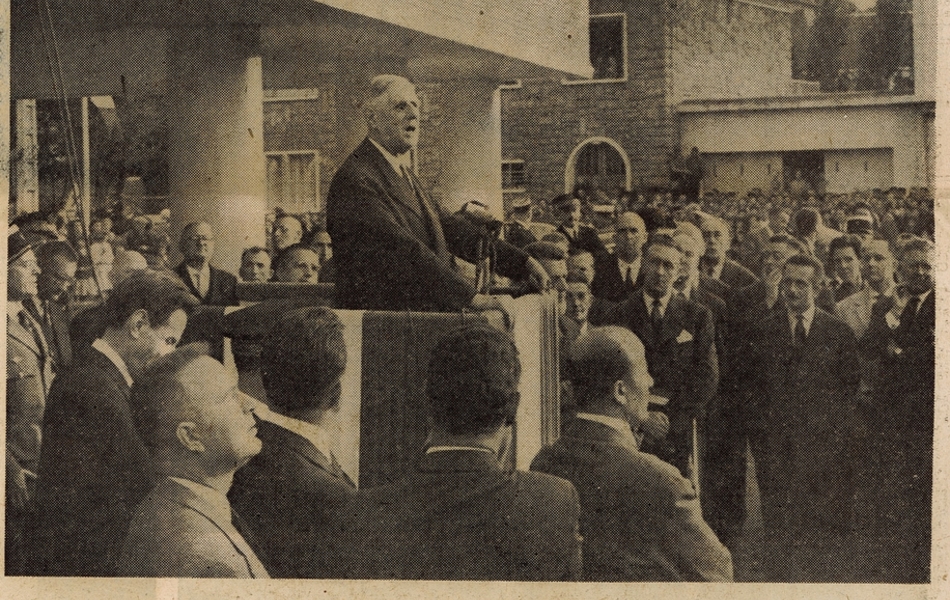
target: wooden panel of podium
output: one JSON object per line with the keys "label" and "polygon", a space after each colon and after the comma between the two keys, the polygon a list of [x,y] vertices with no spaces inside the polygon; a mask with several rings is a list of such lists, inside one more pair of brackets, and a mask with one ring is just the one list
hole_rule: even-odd
{"label": "wooden panel of podium", "polygon": [[[363,488],[394,480],[411,469],[425,445],[429,429],[428,400],[424,390],[430,352],[442,334],[463,323],[481,320],[503,329],[505,321],[500,313],[428,313],[336,310],[343,324],[348,354],[347,369],[342,382],[343,393],[336,420],[335,447],[340,465]],[[512,301],[513,333],[522,366],[519,409],[516,417],[514,445],[507,459],[509,465],[526,470],[539,450],[556,439],[560,428],[558,355],[559,347],[555,297],[549,294],[523,296]],[[283,312],[304,305],[333,305],[325,291],[303,288],[290,293],[282,286],[274,300],[267,300],[252,310],[232,312],[225,320],[225,329],[237,351],[253,354],[254,343]],[[242,390],[263,400],[257,361],[235,355]],[[256,284],[254,299],[275,298],[267,294],[269,284]]]}

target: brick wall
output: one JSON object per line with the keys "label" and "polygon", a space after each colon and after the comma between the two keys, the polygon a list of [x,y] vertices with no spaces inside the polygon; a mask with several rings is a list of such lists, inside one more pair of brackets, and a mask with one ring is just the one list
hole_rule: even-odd
{"label": "brick wall", "polygon": [[616,141],[630,158],[633,187],[666,184],[666,150],[675,144],[674,113],[666,104],[663,86],[665,71],[663,36],[665,14],[661,0],[599,1],[591,2],[591,14],[627,12],[628,81],[564,85],[559,78],[523,80],[521,89],[502,90],[502,158],[525,160],[526,190],[536,202],[549,200],[564,191],[566,163],[576,146],[593,137],[605,137]]}

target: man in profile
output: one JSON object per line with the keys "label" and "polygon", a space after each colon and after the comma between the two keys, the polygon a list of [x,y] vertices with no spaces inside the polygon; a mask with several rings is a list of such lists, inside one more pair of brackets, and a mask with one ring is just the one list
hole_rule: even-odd
{"label": "man in profile", "polygon": [[631,428],[638,430],[647,422],[651,383],[642,342],[628,329],[613,326],[589,329],[573,346],[568,369],[578,413],[566,424],[558,442],[542,450],[532,463],[531,469],[567,479],[575,485],[581,497],[581,533],[584,538],[584,580],[594,581],[732,581],[732,563],[730,554],[703,520],[695,488],[671,465],[640,450]]}
{"label": "man in profile", "polygon": [[105,331],[77,357],[71,369],[57,376],[50,391],[43,427],[45,440],[40,453],[37,486],[36,574],[68,576],[111,576],[118,549],[135,506],[154,484],[149,455],[133,424],[128,403],[131,386],[152,359],[171,352],[182,337],[189,314],[198,302],[176,276],[146,271],[132,274],[115,288],[104,307]]}
{"label": "man in profile", "polygon": [[356,493],[355,485],[342,469],[334,456],[332,443],[341,395],[341,378],[346,368],[347,354],[343,336],[343,325],[332,310],[324,307],[309,307],[294,311],[283,317],[264,339],[261,350],[261,375],[271,410],[256,411],[263,450],[237,473],[229,497],[238,513],[247,521],[263,551],[260,555],[270,574],[277,578],[321,578],[327,576],[327,569],[323,566],[328,535],[333,531],[331,515]]}
{"label": "man in profile", "polygon": [[512,427],[519,399],[520,362],[511,336],[480,323],[457,328],[441,339],[433,351],[428,371],[427,392],[431,404],[433,425],[427,449],[414,471],[395,483],[361,491],[354,506],[346,509],[340,537],[342,549],[335,561],[344,577],[357,578],[465,580],[562,580],[578,578],[581,566],[577,492],[568,481],[538,473],[505,470],[498,460],[512,441]]}
{"label": "man in profile", "polygon": [[237,390],[237,379],[219,362],[204,354],[204,344],[192,344],[156,361],[136,384],[131,401],[133,418],[140,435],[152,453],[159,480],[154,488],[136,508],[117,564],[120,576],[149,577],[269,578],[267,572],[240,532],[244,524],[231,508],[226,495],[231,486],[234,473],[261,450],[261,442],[256,436],[257,427],[252,412],[259,402]]}
{"label": "man in profile", "polygon": [[[420,102],[414,85],[405,78],[393,75],[379,75],[371,81],[369,98],[364,104],[368,133],[367,138],[345,161],[333,178],[327,195],[327,226],[335,246],[337,298],[341,308],[379,310],[453,311],[469,308],[480,310],[502,308],[498,299],[476,293],[475,286],[452,266],[452,255],[475,263],[482,238],[481,231],[461,215],[443,216],[429,198],[412,167],[412,151],[417,145],[419,134]],[[547,287],[547,277],[541,265],[505,241],[497,241],[497,273],[513,279],[532,279],[535,288]]]}

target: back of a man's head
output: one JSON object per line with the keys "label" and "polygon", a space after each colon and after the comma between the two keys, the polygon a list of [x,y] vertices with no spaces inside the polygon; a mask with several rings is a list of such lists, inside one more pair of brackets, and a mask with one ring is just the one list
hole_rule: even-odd
{"label": "back of a man's head", "polygon": [[133,272],[116,286],[105,303],[106,325],[111,328],[121,328],[134,312],[144,310],[151,325],[156,326],[166,322],[171,314],[180,309],[189,314],[200,302],[194,297],[180,279],[169,273],[148,270]]}
{"label": "back of a man's head", "polygon": [[61,240],[53,240],[40,245],[36,249],[36,256],[39,267],[42,271],[49,270],[52,266],[54,261],[58,258],[65,262],[74,263],[78,262],[78,256],[72,245],[65,241]]}
{"label": "back of a man's head", "polygon": [[[626,379],[632,370],[641,369],[635,376],[642,378],[648,377],[643,344],[628,328],[616,326],[594,327],[579,338],[572,347],[568,364],[568,377],[572,384],[576,404],[580,410],[612,399],[613,388],[617,381]],[[631,365],[631,358],[635,359]]]}
{"label": "back of a man's head", "polygon": [[445,429],[451,435],[489,434],[514,421],[519,399],[518,388],[521,368],[517,350],[510,335],[481,323],[462,326],[450,332],[439,341],[432,353],[428,371],[427,391],[431,404],[434,425]]}
{"label": "back of a man's head", "polygon": [[340,395],[339,383],[346,367],[347,353],[343,335],[343,325],[333,310],[325,307],[308,307],[287,313],[263,339],[261,354],[261,375],[268,399],[276,410],[285,413],[316,409],[325,410],[337,407]]}

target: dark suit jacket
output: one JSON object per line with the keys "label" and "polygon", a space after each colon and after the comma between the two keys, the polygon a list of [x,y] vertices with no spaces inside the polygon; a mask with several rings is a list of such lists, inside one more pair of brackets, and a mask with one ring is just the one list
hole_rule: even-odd
{"label": "dark suit jacket", "polygon": [[817,309],[804,346],[801,350],[794,350],[787,310],[774,311],[756,326],[749,338],[743,363],[748,370],[742,376],[753,453],[756,461],[765,529],[777,533],[788,533],[790,542],[832,531],[843,531],[852,525],[854,481],[853,449],[857,425],[856,396],[860,375],[855,337],[850,328],[822,310]]}
{"label": "dark suit jacket", "polygon": [[263,442],[262,451],[236,473],[229,497],[235,510],[251,528],[253,535],[247,538],[273,578],[323,578],[328,572],[320,568],[326,557],[323,549],[328,545],[328,537],[335,528],[331,526],[331,515],[356,494],[355,485],[336,463],[322,454],[305,438],[279,426],[259,420],[258,436]]}
{"label": "dark suit jacket", "polygon": [[100,304],[85,309],[73,316],[69,326],[69,335],[72,347],[72,356],[78,356],[84,354],[95,340],[103,335],[106,329],[106,313],[104,306]]}
{"label": "dark suit jacket", "polygon": [[742,288],[754,283],[759,280],[753,273],[738,263],[732,260],[727,258],[720,274],[720,280],[733,288]]}
{"label": "dark suit jacket", "polygon": [[634,277],[634,286],[629,286],[621,275],[618,266],[616,254],[606,252],[601,256],[595,255],[595,269],[594,278],[591,284],[591,292],[593,296],[616,303],[626,300],[632,291],[642,283],[642,262],[640,271]]}
{"label": "dark suit jacket", "polygon": [[504,239],[510,244],[519,248],[523,248],[529,244],[538,240],[532,232],[518,221],[513,220],[506,223],[504,229]]}
{"label": "dark suit jacket", "polygon": [[578,519],[580,510],[577,493],[569,482],[540,473],[503,471],[494,455],[476,450],[460,450],[424,455],[415,472],[396,483],[361,491],[355,504],[345,511],[351,517],[343,524],[338,562],[344,576],[354,578],[469,580],[566,580],[580,577],[581,563]]}
{"label": "dark suit jacket", "polygon": [[86,575],[93,576],[109,575],[134,508],[150,489],[154,481],[149,454],[134,427],[128,403],[130,388],[115,365],[99,351],[89,348],[76,360],[72,369],[56,377],[50,392],[44,423],[45,438],[40,455],[37,489],[38,526],[37,531],[37,574],[72,576]]}
{"label": "dark suit jacket", "polygon": [[69,333],[69,309],[68,304],[50,300],[40,300],[34,297],[33,301],[41,304],[45,314],[45,318],[38,313],[31,311],[35,318],[41,325],[43,335],[49,349],[54,372],[62,372],[70,367],[72,360],[72,350]]}
{"label": "dark suit jacket", "polygon": [[650,319],[641,290],[637,290],[608,317],[609,324],[624,326],[632,330],[644,343],[649,371],[654,380],[654,389],[657,394],[669,398],[669,403],[663,408],[670,418],[670,431],[665,440],[643,447],[683,470],[688,456],[691,417],[703,420],[705,411],[717,388],[718,382],[718,363],[712,314],[708,309],[698,303],[675,296],[671,297],[663,319],[662,331],[658,341],[653,341],[647,333]]}
{"label": "dark suit jacket", "polygon": [[219,509],[203,497],[178,482],[166,478],[161,480],[136,509],[124,543],[118,565],[119,575],[127,577],[225,578],[268,578],[268,573],[232,523],[232,514]]}
{"label": "dark suit jacket", "polygon": [[[935,293],[931,292],[918,309],[916,317],[908,324],[902,323],[892,330],[886,323],[885,316],[894,305],[894,297],[881,298],[874,304],[868,329],[861,340],[861,351],[870,360],[879,361],[878,379],[874,384],[879,400],[876,404],[880,425],[900,429],[900,436],[909,436],[920,443],[932,445],[934,409],[935,367]],[[888,351],[889,343],[900,352]],[[921,453],[929,454],[924,448]]]}
{"label": "dark suit jacket", "polygon": [[577,229],[577,235],[572,237],[562,225],[557,226],[556,231],[567,237],[572,250],[583,250],[589,252],[596,258],[605,256],[607,251],[596,229],[588,225],[580,224]]}
{"label": "dark suit jacket", "polygon": [[632,439],[628,440],[607,425],[582,419],[575,419],[567,423],[558,442],[542,450],[532,463],[531,469],[567,479],[577,487],[581,502],[581,533],[584,539],[584,580],[592,581],[732,581],[732,557],[702,518],[699,500],[693,487],[673,466],[651,455],[639,451]]}
{"label": "dark suit jacket", "polygon": [[239,302],[236,291],[237,278],[232,274],[209,265],[210,278],[207,296],[203,297],[198,293],[184,263],[180,263],[175,269],[175,271],[188,288],[204,305],[221,306],[238,306]]}
{"label": "dark suit jacket", "polygon": [[[366,139],[346,160],[334,176],[327,194],[327,226],[334,243],[334,258],[337,262],[336,285],[337,301],[342,308],[380,310],[457,311],[468,305],[475,292],[474,285],[452,267],[452,253],[470,262],[476,258],[481,233],[462,216],[442,216],[427,197],[416,179],[417,196],[401,175],[396,172],[370,140]],[[497,272],[516,279],[524,278],[527,255],[504,241],[499,241]]]}

